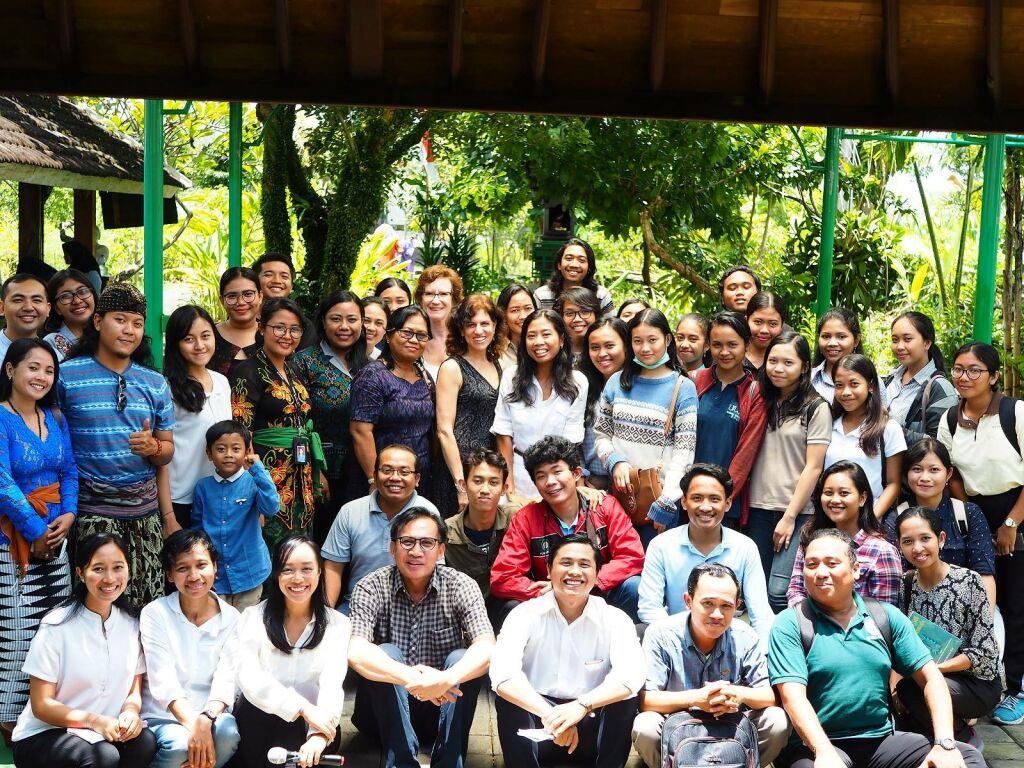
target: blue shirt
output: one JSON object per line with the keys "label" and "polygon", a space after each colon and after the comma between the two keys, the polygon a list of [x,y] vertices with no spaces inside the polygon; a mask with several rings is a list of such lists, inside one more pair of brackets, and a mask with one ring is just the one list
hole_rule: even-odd
{"label": "blue shirt", "polygon": [[733,620],[728,628],[715,644],[709,657],[696,647],[689,624],[690,612],[684,612],[659,621],[649,627],[644,635],[643,644],[647,668],[646,690],[677,692],[695,690],[710,682],[724,680],[736,685],[754,688],[769,686],[769,677],[766,657],[757,633],[742,620]]}
{"label": "blue shirt", "polygon": [[191,516],[192,528],[204,528],[221,556],[214,587],[218,594],[233,595],[253,589],[265,581],[271,570],[270,556],[262,535],[259,515],[270,518],[277,514],[280,504],[276,486],[262,463],[256,462],[248,471],[240,470],[229,479],[216,475],[204,477],[195,486]]}
{"label": "blue shirt", "polygon": [[641,621],[650,625],[660,619],[687,611],[683,598],[691,570],[702,563],[717,563],[731,567],[740,582],[743,599],[753,627],[765,648],[775,615],[768,602],[765,576],[756,544],[748,537],[724,526],[720,527],[722,540],[706,557],[689,541],[687,524],[664,532],[653,539],[646,554],[639,590],[638,614]]}
{"label": "blue shirt", "polygon": [[129,435],[142,430],[147,418],[153,431],[171,431],[175,426],[172,400],[167,382],[159,372],[132,362],[124,372],[126,408],[117,411],[119,375],[101,364],[92,356],[83,356],[61,363],[57,390],[62,411],[67,420],[78,468],[82,477],[116,486],[125,486],[154,478],[155,469],[148,459],[131,453]]}
{"label": "blue shirt", "polygon": [[[738,444],[740,415],[738,385],[742,383],[749,387],[749,381],[744,377],[723,387],[716,377],[714,383],[699,399],[697,413],[697,435],[694,462],[714,464],[727,469],[731,464]],[[725,517],[740,518],[742,511],[742,498],[736,498]]]}
{"label": "blue shirt", "polygon": [[[352,592],[362,578],[379,568],[395,564],[390,552],[390,520],[378,504],[378,490],[369,495],[349,502],[341,507],[331,527],[322,549],[322,556],[328,561],[349,564],[348,591],[343,597],[338,607],[346,607]],[[420,506],[437,513],[436,506],[414,491],[409,500],[396,515],[414,506]]]}

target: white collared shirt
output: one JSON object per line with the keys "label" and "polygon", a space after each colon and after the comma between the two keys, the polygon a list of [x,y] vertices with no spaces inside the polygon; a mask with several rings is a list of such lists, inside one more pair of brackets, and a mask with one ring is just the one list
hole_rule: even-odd
{"label": "white collared shirt", "polygon": [[220,484],[224,484],[233,483],[248,471],[246,468],[242,467],[229,477],[224,477],[218,473],[214,472],[213,476],[216,482]]}
{"label": "white collared shirt", "polygon": [[[67,622],[59,623],[69,614],[70,608],[58,608],[46,614],[32,642],[22,669],[23,673],[57,685],[54,698],[65,706],[111,717],[117,717],[132,688],[136,676],[144,673],[146,669],[141,647],[138,621],[113,605],[105,623],[99,615],[82,606]],[[35,717],[29,700],[19,717],[12,736],[15,742],[56,727]]]}
{"label": "white collared shirt", "polygon": [[244,611],[237,625],[238,649],[237,686],[248,701],[263,711],[289,722],[295,721],[304,705],[312,704],[333,715],[341,717],[344,693],[343,684],[348,666],[347,653],[351,631],[349,618],[334,610],[327,610],[329,624],[319,645],[312,649],[301,649],[313,631],[314,619],[310,620],[290,653],[284,653],[272,644],[263,623],[264,608],[268,605],[265,601]]}
{"label": "white collared shirt", "polygon": [[328,358],[329,362],[348,378],[351,379],[352,375],[345,361],[339,357],[326,341],[320,340],[320,349]]}
{"label": "white collared shirt", "polygon": [[581,616],[569,625],[559,609],[553,591],[521,604],[509,614],[498,637],[489,672],[494,692],[505,682],[523,676],[540,695],[561,699],[573,699],[590,691],[608,679],[621,683],[634,695],[643,685],[646,678],[645,660],[633,623],[623,611],[607,604],[602,598],[591,595]]}
{"label": "white collared shirt", "polygon": [[230,709],[233,702],[235,689],[236,639],[234,630],[240,615],[236,609],[218,598],[220,612],[200,626],[194,624],[182,613],[178,592],[148,604],[143,610],[140,619],[140,631],[145,655],[147,672],[142,691],[142,718],[175,720],[169,709],[171,702],[186,698],[195,712],[200,712],[212,701],[222,702]]}

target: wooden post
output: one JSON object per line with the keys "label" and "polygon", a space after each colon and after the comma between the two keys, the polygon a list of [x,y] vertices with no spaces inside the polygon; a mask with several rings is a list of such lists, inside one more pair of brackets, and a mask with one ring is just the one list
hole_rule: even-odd
{"label": "wooden post", "polygon": [[91,190],[74,189],[74,238],[83,243],[95,256],[95,251],[97,239],[96,220],[96,192]]}
{"label": "wooden post", "polygon": [[34,258],[42,260],[44,248],[44,233],[43,229],[45,197],[44,188],[39,185],[24,183],[19,183],[19,259]]}

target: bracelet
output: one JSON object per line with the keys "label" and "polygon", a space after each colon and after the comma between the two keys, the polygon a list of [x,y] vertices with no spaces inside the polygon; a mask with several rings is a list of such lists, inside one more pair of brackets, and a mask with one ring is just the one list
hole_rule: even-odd
{"label": "bracelet", "polygon": [[153,456],[155,458],[160,457],[162,453],[163,449],[163,441],[159,439],[156,439],[157,445],[157,449]]}

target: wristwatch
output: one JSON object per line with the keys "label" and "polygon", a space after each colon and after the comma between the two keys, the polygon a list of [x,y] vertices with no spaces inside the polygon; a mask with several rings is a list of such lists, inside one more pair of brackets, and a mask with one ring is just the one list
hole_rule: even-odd
{"label": "wristwatch", "polygon": [[1004,523],[1005,526],[1011,528],[1015,528],[1019,526],[1019,523],[1018,523],[1010,517],[1007,517]]}
{"label": "wristwatch", "polygon": [[206,717],[213,723],[215,723],[219,715],[219,713],[215,711],[211,708],[207,708],[200,713],[201,715]]}
{"label": "wristwatch", "polygon": [[949,737],[945,737],[943,738],[938,738],[934,740],[933,745],[940,747],[945,750],[950,751],[956,750],[956,743],[954,739]]}
{"label": "wristwatch", "polygon": [[587,695],[577,697],[576,702],[586,710],[587,715],[592,714],[593,710],[593,705],[590,699]]}

